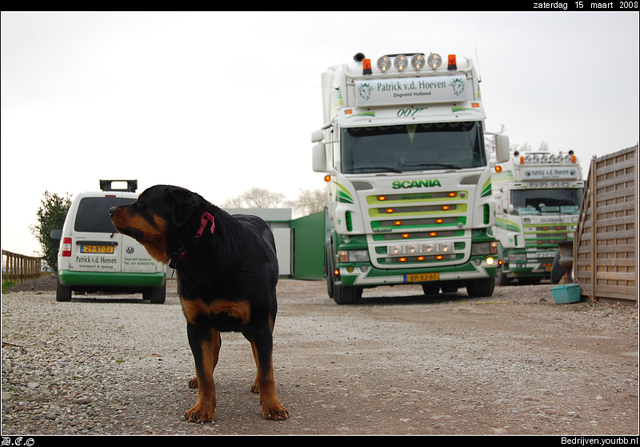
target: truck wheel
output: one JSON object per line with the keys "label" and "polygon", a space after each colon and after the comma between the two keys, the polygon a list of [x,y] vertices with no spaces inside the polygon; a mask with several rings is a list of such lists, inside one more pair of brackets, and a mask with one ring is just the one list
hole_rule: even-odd
{"label": "truck wheel", "polygon": [[421,284],[423,291],[423,293],[427,296],[432,295],[436,295],[439,293],[440,285],[437,283],[425,283]]}
{"label": "truck wheel", "polygon": [[166,282],[163,286],[159,287],[151,288],[143,291],[143,299],[149,301],[154,304],[161,304],[165,303],[166,297]]}
{"label": "truck wheel", "polygon": [[552,267],[551,275],[550,276],[550,280],[552,284],[559,284],[566,272],[565,268],[560,265],[560,251],[558,250],[555,255]]}
{"label": "truck wheel", "polygon": [[487,297],[492,295],[494,291],[495,285],[495,280],[496,279],[492,278],[470,281],[466,285],[468,295],[472,298],[477,297]]}
{"label": "truck wheel", "polygon": [[72,291],[71,287],[67,286],[64,286],[60,284],[59,280],[58,280],[56,292],[56,301],[63,302],[67,302],[71,300]]}
{"label": "truck wheel", "polygon": [[334,299],[337,304],[356,304],[360,299],[363,293],[363,289],[359,287],[345,287],[341,285],[334,285]]}
{"label": "truck wheel", "polygon": [[511,279],[507,277],[506,273],[505,275],[502,268],[498,268],[498,272],[495,278],[495,284],[503,286],[504,285],[510,285],[511,283]]}

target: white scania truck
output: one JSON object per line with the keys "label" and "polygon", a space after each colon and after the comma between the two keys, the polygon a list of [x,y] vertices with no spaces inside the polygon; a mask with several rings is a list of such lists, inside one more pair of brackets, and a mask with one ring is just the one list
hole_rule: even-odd
{"label": "white scania truck", "polygon": [[[490,296],[493,292],[497,270],[497,242],[491,231],[495,221],[495,202],[492,197],[491,172],[484,144],[484,110],[481,102],[478,76],[471,59],[449,55],[445,61],[439,54],[409,53],[381,56],[375,65],[359,52],[352,62],[331,67],[321,75],[324,122],[323,128],[312,133],[314,171],[326,173],[329,195],[328,213],[334,227],[326,242],[328,294],[339,304],[357,303],[364,288],[384,285],[421,284],[425,294],[448,293],[465,286],[470,296]],[[508,137],[499,134],[496,138],[496,157],[499,162],[509,158]]]}
{"label": "white scania truck", "polygon": [[496,277],[496,283],[502,285],[510,284],[515,278],[519,284],[534,284],[551,277],[554,260],[558,253],[558,244],[572,242],[574,233],[579,220],[580,209],[584,184],[579,160],[573,151],[554,153],[543,151],[520,152],[514,151],[507,162],[497,163],[492,182],[492,189],[497,208],[496,225],[494,232],[500,243],[500,259],[504,262]]}

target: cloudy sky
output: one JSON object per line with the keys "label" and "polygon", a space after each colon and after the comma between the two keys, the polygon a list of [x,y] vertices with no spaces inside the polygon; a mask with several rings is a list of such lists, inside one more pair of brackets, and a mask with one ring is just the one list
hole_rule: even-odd
{"label": "cloudy sky", "polygon": [[457,13],[401,12],[383,13],[312,12],[98,13],[2,13],[1,162],[2,249],[30,255],[41,250],[27,227],[36,223],[36,213],[45,190],[63,195],[99,189],[98,179],[139,179],[139,191],[158,183],[176,184],[194,190],[218,205],[256,185],[295,199],[299,188],[314,189],[325,186],[321,175],[311,171],[311,132],[322,125],[320,75],[327,67],[351,60],[358,51],[375,61],[382,54],[409,52],[453,53],[478,58],[488,130],[498,131],[503,124],[512,144],[528,144],[536,150],[544,140],[552,151],[573,149],[586,164],[593,155],[600,156],[638,144],[638,13]]}

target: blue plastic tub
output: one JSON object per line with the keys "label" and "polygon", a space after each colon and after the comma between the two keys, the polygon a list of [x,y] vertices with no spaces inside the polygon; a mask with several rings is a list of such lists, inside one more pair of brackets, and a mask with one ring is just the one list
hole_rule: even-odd
{"label": "blue plastic tub", "polygon": [[551,291],[554,298],[556,304],[565,304],[572,303],[580,301],[580,286],[577,284],[570,284],[552,288]]}

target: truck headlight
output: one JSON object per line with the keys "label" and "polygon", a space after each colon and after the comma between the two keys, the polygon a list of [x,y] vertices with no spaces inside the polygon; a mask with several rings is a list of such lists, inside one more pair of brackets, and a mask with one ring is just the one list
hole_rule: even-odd
{"label": "truck headlight", "polygon": [[341,262],[348,262],[352,263],[363,262],[369,262],[368,250],[345,250],[339,252],[338,255]]}
{"label": "truck headlight", "polygon": [[497,254],[498,242],[487,242],[485,243],[481,243],[473,244],[472,251],[472,255],[482,255]]}

